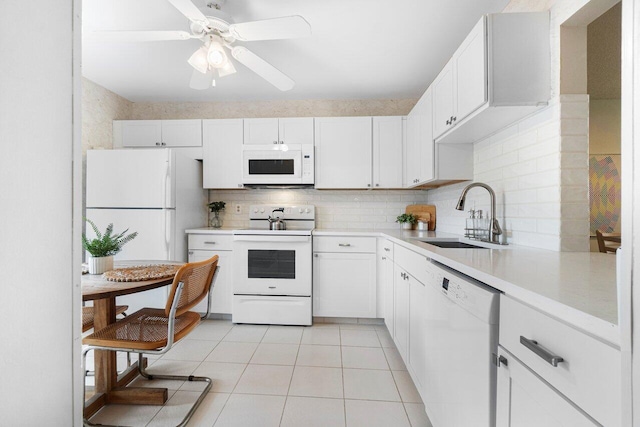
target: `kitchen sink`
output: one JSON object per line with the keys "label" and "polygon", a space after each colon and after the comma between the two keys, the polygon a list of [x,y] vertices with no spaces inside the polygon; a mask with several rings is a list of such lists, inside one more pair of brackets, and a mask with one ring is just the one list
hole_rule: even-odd
{"label": "kitchen sink", "polygon": [[475,249],[488,249],[487,247],[479,246],[474,245],[458,241],[445,241],[423,240],[419,240],[428,244],[442,248],[452,248]]}

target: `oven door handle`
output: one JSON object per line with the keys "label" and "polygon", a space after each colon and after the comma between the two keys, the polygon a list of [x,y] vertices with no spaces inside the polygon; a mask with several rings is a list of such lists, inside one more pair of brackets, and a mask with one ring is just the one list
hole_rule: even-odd
{"label": "oven door handle", "polygon": [[278,243],[285,242],[283,243],[294,242],[311,242],[311,236],[279,236],[257,235],[234,235],[234,241],[253,242],[261,242],[265,243],[274,242]]}

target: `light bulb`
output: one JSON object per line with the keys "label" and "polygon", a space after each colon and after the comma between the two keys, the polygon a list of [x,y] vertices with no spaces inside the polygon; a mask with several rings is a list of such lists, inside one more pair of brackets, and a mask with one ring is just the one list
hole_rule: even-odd
{"label": "light bulb", "polygon": [[207,57],[210,66],[216,68],[221,68],[225,66],[227,62],[227,58],[222,45],[218,40],[213,39],[210,43],[208,48]]}

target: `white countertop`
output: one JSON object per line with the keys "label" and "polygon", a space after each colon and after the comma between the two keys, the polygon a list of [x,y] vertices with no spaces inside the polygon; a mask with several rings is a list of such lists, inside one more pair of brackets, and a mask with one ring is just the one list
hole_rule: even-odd
{"label": "white countertop", "polygon": [[[489,285],[521,301],[615,346],[620,344],[618,321],[615,256],[610,254],[583,252],[559,252],[512,245],[498,249],[451,249],[441,248],[415,240],[421,238],[461,238],[448,233],[393,230],[314,230],[314,236],[366,236],[383,237],[450,267]],[[483,245],[479,242],[465,240],[472,244]]]}
{"label": "white countertop", "polygon": [[[594,253],[559,252],[512,245],[503,248],[483,250],[473,249],[446,249],[423,243],[416,239],[433,237],[457,239],[461,236],[446,233],[436,232],[393,230],[339,230],[317,229],[312,233],[317,236],[360,236],[383,237],[470,276],[554,317],[609,343],[619,347],[620,339],[619,335],[617,301],[615,255]],[[233,229],[200,228],[187,230],[186,233],[211,234],[232,234]],[[473,244],[482,245],[478,242],[468,241]]]}

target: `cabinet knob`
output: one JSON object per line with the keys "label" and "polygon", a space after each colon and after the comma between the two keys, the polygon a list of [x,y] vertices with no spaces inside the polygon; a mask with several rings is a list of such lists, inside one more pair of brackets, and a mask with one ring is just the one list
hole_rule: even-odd
{"label": "cabinet knob", "polygon": [[242,188],[244,186],[242,184],[238,184],[238,188]]}
{"label": "cabinet knob", "polygon": [[390,248],[385,248],[383,249],[387,252],[390,252]]}
{"label": "cabinet knob", "polygon": [[371,187],[371,186],[370,182],[368,185],[367,183],[367,187]]}
{"label": "cabinet knob", "polygon": [[316,253],[315,255],[314,253],[314,257],[316,257],[316,258],[320,256]]}
{"label": "cabinet knob", "polygon": [[374,186],[378,187],[380,186],[380,185],[379,183]]}
{"label": "cabinet knob", "polygon": [[156,146],[160,146],[162,144],[160,142],[156,142],[155,144]]}
{"label": "cabinet knob", "polygon": [[162,146],[166,146],[166,143],[164,142],[162,142]]}
{"label": "cabinet knob", "polygon": [[457,119],[457,117],[453,117],[452,120],[452,122],[455,122]]}
{"label": "cabinet knob", "polygon": [[278,144],[278,141],[273,141],[274,146],[276,144]]}
{"label": "cabinet knob", "polygon": [[188,251],[189,256],[190,255],[193,255],[195,253],[192,251]]}
{"label": "cabinet knob", "polygon": [[278,143],[283,145],[285,143],[282,141],[278,141],[280,142]]}

